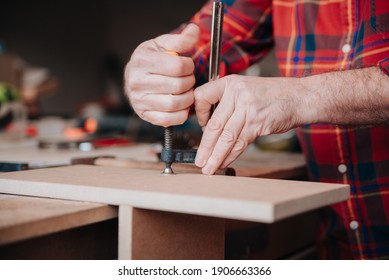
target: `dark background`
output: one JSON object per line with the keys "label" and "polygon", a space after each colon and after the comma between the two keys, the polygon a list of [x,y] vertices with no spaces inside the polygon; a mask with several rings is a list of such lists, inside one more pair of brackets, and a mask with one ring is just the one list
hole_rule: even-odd
{"label": "dark background", "polygon": [[78,111],[82,103],[98,99],[105,94],[107,75],[107,57],[124,66],[137,45],[145,40],[170,31],[187,21],[207,1],[203,0],[193,0],[135,1],[131,0],[63,1],[43,0],[29,1],[13,0],[0,3],[0,40],[7,51],[18,55],[31,65],[41,67],[47,67],[53,75],[57,77],[59,82],[59,88],[55,93],[43,97],[39,102],[43,114],[52,114],[73,115]]}

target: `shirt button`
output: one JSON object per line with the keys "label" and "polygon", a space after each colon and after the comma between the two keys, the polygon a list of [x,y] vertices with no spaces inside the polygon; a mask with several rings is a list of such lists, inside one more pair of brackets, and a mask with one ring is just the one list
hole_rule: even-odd
{"label": "shirt button", "polygon": [[349,225],[350,227],[350,229],[355,230],[357,230],[359,226],[359,225],[358,221],[352,220],[354,221],[351,221]]}
{"label": "shirt button", "polygon": [[344,44],[342,47],[342,52],[345,53],[345,54],[350,52],[351,50],[351,45],[349,44]]}
{"label": "shirt button", "polygon": [[338,166],[338,170],[341,174],[345,174],[347,171],[347,166],[345,164],[341,164]]}

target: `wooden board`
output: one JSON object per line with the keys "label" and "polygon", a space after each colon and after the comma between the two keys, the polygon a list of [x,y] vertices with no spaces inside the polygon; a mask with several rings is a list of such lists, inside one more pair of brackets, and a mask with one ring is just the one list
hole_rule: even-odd
{"label": "wooden board", "polygon": [[252,145],[250,145],[241,156],[232,163],[230,167],[234,168],[236,172],[236,176],[249,177],[256,177],[278,179],[298,179],[305,178],[307,175],[306,164],[304,156],[300,153],[269,151],[262,151]]}
{"label": "wooden board", "polygon": [[118,216],[118,212],[116,207],[94,203],[73,201],[68,201],[43,198],[16,196],[0,194],[0,245],[36,237],[86,225],[111,219]]}
{"label": "wooden board", "polygon": [[345,185],[255,178],[220,176],[210,176],[194,174],[163,175],[156,171],[94,166],[87,166],[79,165],[6,173],[0,175],[0,192],[6,193],[75,200],[97,202],[114,205],[128,205],[139,208],[233,219],[263,222],[271,222],[327,205],[346,200],[349,196],[349,186]]}
{"label": "wooden board", "polygon": [[70,165],[73,159],[78,158],[82,158],[102,156],[113,156],[119,158],[130,158],[136,160],[153,161],[157,161],[158,159],[157,155],[153,151],[153,145],[141,145],[121,147],[112,147],[96,149],[89,151],[81,151],[77,149],[62,149],[64,150],[56,149],[40,149],[37,147],[17,147],[5,149],[0,149],[0,162],[19,162],[26,163],[31,168],[39,168],[46,167]]}
{"label": "wooden board", "polygon": [[224,259],[224,238],[225,232],[224,219],[159,211],[139,209],[128,206],[120,206],[119,211],[119,249],[118,253],[119,259],[209,259]]}

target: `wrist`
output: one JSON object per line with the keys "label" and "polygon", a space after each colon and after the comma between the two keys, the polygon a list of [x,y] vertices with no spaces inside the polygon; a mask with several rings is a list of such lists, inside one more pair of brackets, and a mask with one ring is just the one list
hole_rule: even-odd
{"label": "wrist", "polygon": [[297,78],[291,78],[293,86],[294,87],[290,88],[290,83],[288,87],[296,98],[295,102],[296,114],[296,126],[301,126],[307,124],[312,124],[322,122],[325,117],[323,108],[325,103],[325,100],[321,98],[317,79],[312,76],[311,77]]}

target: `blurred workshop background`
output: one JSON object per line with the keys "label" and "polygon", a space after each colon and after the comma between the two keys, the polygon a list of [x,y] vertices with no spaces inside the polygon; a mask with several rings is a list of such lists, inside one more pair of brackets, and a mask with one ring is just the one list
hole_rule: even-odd
{"label": "blurred workshop background", "polygon": [[[49,75],[56,80],[57,86],[38,99],[39,114],[59,114],[67,116],[79,113],[80,105],[87,102],[98,101],[110,102],[109,96],[118,94],[110,91],[122,91],[122,71],[125,63],[136,46],[143,41],[154,37],[160,34],[168,32],[189,19],[192,14],[200,8],[205,1],[201,0],[191,1],[169,0],[165,1],[130,1],[119,0],[75,1],[58,1],[40,0],[32,1],[14,0],[1,3],[0,30],[1,53],[15,55],[31,67],[44,69],[45,73],[40,72],[40,75]],[[111,107],[117,104],[106,104]]]}
{"label": "blurred workshop background", "polygon": [[[40,120],[46,117],[87,119],[92,117],[104,121],[107,128],[114,123],[120,126],[124,124],[132,129],[131,133],[152,135],[150,141],[159,140],[162,136],[162,130],[146,124],[140,125],[124,96],[123,87],[123,69],[132,52],[141,42],[172,30],[188,20],[207,0],[180,1],[182,0],[150,1],[99,0],[91,2],[84,1],[15,0],[2,2],[0,20],[0,95],[9,96],[0,99],[3,104],[0,114],[0,131],[3,132],[13,115],[14,121],[13,130],[25,130],[17,125],[14,119],[26,117],[30,120]],[[293,131],[283,136],[272,136],[257,142],[258,146],[271,149],[276,142],[275,149],[295,149],[296,142]],[[246,73],[250,75],[277,76],[278,72],[273,53],[260,64],[254,66]],[[18,98],[25,108],[25,112],[20,108],[5,106],[10,100]],[[124,119],[129,117],[138,122],[130,125]],[[96,129],[96,124],[91,124],[87,129]],[[40,133],[35,128],[27,133]],[[15,92],[14,97],[10,98],[10,91]],[[111,116],[124,118],[111,119]]]}

